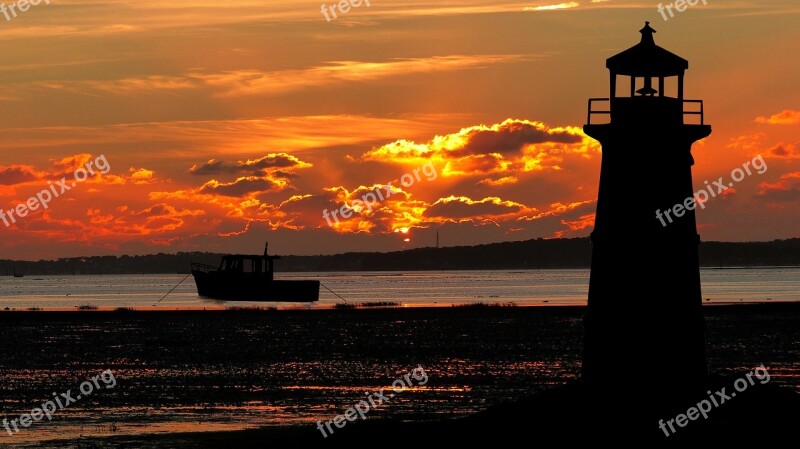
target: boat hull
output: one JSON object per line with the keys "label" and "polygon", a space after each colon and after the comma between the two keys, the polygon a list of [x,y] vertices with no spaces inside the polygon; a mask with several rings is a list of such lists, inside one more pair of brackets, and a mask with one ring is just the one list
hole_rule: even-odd
{"label": "boat hull", "polygon": [[319,292],[320,282],[313,280],[272,280],[263,274],[245,273],[229,273],[217,271],[207,272],[193,270],[192,272],[197,286],[198,294],[202,297],[213,299],[231,301],[274,302],[314,302],[319,300]]}

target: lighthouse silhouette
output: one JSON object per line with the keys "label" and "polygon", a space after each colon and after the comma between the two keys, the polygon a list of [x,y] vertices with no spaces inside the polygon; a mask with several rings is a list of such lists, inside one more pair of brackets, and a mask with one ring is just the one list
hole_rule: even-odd
{"label": "lighthouse silhouette", "polygon": [[[694,163],[690,148],[694,142],[711,134],[711,127],[704,123],[702,100],[684,100],[684,75],[689,66],[686,60],[656,45],[653,36],[656,31],[646,21],[638,44],[608,59],[606,65],[610,73],[610,97],[589,99],[587,123],[583,132],[602,143],[602,158],[595,225],[591,235],[592,255],[588,307],[585,319],[585,334],[582,376],[587,383],[629,382],[628,369],[665,387],[677,389],[702,385],[707,373],[698,254],[699,237],[696,227],[691,168]],[[616,84],[620,78],[624,81],[620,90]],[[629,77],[629,92],[624,77]]]}

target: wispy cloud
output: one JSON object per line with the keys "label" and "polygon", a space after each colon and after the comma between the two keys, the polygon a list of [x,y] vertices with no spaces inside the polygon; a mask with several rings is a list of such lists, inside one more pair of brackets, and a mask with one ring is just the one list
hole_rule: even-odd
{"label": "wispy cloud", "polygon": [[529,60],[532,56],[518,55],[449,55],[423,58],[394,59],[387,61],[336,61],[301,69],[267,71],[251,69],[208,73],[197,71],[177,76],[154,75],[111,80],[64,81],[54,82],[44,81],[25,85],[35,88],[65,90],[82,93],[98,91],[123,95],[139,95],[146,92],[159,91],[179,91],[193,89],[207,89],[214,95],[229,97],[281,94],[310,88],[330,86],[338,83],[357,82],[361,83],[418,74],[480,69],[499,64]]}
{"label": "wispy cloud", "polygon": [[577,2],[566,2],[562,3],[529,7],[525,7],[524,10],[527,11],[544,11],[561,10],[575,8],[579,7],[581,5]]}

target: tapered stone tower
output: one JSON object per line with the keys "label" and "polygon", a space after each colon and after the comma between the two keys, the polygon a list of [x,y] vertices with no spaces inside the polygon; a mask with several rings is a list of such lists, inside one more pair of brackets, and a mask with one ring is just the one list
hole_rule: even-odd
{"label": "tapered stone tower", "polygon": [[[610,72],[610,97],[590,99],[585,133],[602,143],[602,160],[595,225],[591,237],[593,246],[583,362],[583,378],[590,383],[629,383],[646,377],[648,383],[663,382],[665,387],[678,388],[702,384],[707,372],[698,257],[698,238],[693,198],[691,146],[694,142],[709,135],[712,128],[704,123],[702,100],[684,100],[684,74],[688,67],[686,60],[656,45],[648,22],[641,31],[641,43],[608,59],[606,65]],[[629,96],[622,93],[616,88],[619,76],[631,78]],[[666,87],[672,87],[671,97],[665,94]],[[662,215],[668,209],[672,222]]]}

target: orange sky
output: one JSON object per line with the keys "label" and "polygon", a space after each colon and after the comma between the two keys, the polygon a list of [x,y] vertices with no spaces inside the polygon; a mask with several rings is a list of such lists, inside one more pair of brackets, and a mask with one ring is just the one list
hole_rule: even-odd
{"label": "orange sky", "polygon": [[[601,148],[582,133],[588,98],[608,96],[605,59],[637,43],[644,20],[652,21],[657,44],[689,60],[685,96],[705,100],[705,121],[713,126],[713,135],[694,146],[696,189],[762,153],[769,170],[743,179],[730,193],[712,200],[697,214],[703,239],[733,241],[799,237],[800,202],[800,38],[797,0],[708,0],[664,22],[654,1],[497,1],[481,0],[408,2],[404,0],[372,0],[328,22],[320,11],[321,1],[280,0],[176,1],[128,0],[50,0],[7,20],[0,14],[0,105],[0,207],[8,211],[102,154],[111,170],[91,177],[6,227],[0,220],[0,258],[27,259],[185,251],[259,252],[268,239],[273,253],[314,254],[358,250],[383,251],[433,245],[437,229],[445,246],[538,238],[585,236],[592,230]],[[355,207],[351,217],[329,227],[322,210],[339,209],[346,201]],[[400,177],[430,163],[437,174],[403,186]],[[368,209],[351,202],[373,191],[392,194]]]}

